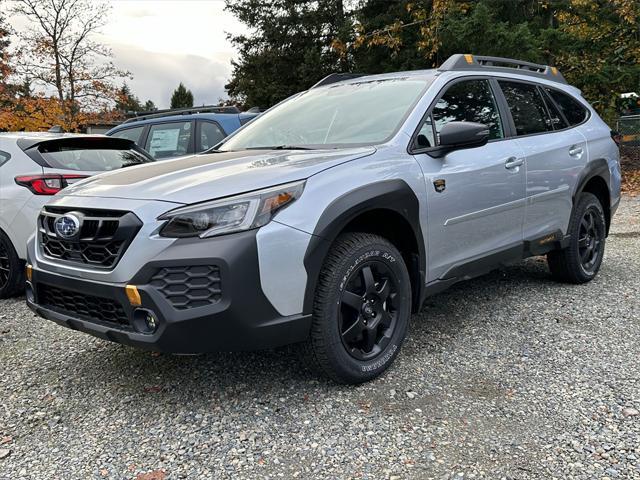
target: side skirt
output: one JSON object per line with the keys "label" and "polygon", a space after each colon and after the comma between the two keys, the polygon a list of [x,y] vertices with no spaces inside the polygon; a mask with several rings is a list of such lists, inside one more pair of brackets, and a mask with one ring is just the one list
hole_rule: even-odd
{"label": "side skirt", "polygon": [[513,246],[505,248],[451,267],[442,277],[426,284],[423,293],[424,299],[445,290],[456,283],[484,275],[500,267],[518,262],[529,257],[543,255],[551,251],[566,248],[569,243],[571,236],[563,235],[561,230],[535,239],[527,240]]}

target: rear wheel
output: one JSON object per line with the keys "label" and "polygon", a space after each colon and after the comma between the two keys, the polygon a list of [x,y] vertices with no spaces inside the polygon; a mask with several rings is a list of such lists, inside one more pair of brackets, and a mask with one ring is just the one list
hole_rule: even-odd
{"label": "rear wheel", "polygon": [[321,272],[314,303],[313,321],[309,349],[313,361],[318,368],[336,381],[353,384],[368,381],[380,375],[392,362],[398,353],[406,335],[411,309],[411,292],[409,275],[401,254],[389,241],[379,236],[363,233],[350,233],[340,237],[331,249]]}
{"label": "rear wheel", "polygon": [[0,298],[7,298],[22,292],[24,288],[24,272],[23,265],[18,256],[10,240],[4,232],[0,231]]}
{"label": "rear wheel", "polygon": [[554,278],[560,281],[571,283],[584,283],[593,279],[599,271],[604,255],[606,231],[606,222],[602,205],[595,195],[585,192],[580,195],[571,217],[568,232],[571,236],[569,246],[561,250],[550,252],[547,256],[548,265]]}

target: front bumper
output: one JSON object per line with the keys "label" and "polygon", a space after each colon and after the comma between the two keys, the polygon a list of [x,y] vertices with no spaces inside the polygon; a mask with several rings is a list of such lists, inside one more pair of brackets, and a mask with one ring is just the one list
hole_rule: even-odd
{"label": "front bumper", "polygon": [[[200,353],[212,351],[251,350],[276,347],[305,340],[309,332],[311,320],[309,315],[281,316],[263,294],[260,282],[255,230],[216,238],[205,241],[198,239],[180,239],[140,269],[128,284],[137,286],[141,299],[141,307],[130,306],[123,283],[110,283],[72,277],[35,268],[27,289],[27,302],[30,308],[40,316],[72,329],[82,331],[103,339],[156,351],[175,353]],[[152,312],[157,319],[157,329],[151,333],[144,333],[133,320],[137,307]],[[120,324],[108,319],[94,308],[97,302],[101,308],[120,311]],[[192,290],[185,291],[187,283],[193,283]],[[91,303],[87,309],[87,299],[91,299]],[[210,271],[213,278],[206,279]]]}

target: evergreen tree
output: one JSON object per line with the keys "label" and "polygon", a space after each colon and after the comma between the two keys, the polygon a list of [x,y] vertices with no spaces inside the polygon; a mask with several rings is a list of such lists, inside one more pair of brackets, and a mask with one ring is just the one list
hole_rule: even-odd
{"label": "evergreen tree", "polygon": [[194,101],[192,92],[185,87],[182,82],[181,82],[172,95],[170,104],[171,108],[189,108],[193,106]]}
{"label": "evergreen tree", "polygon": [[125,81],[122,86],[117,92],[116,105],[116,109],[122,112],[138,112],[144,109],[143,108],[139,100],[131,91],[129,87]]}
{"label": "evergreen tree", "polygon": [[232,77],[226,88],[233,101],[249,106],[268,107],[299,91],[304,90],[330,73],[350,70],[350,61],[344,50],[352,35],[350,12],[346,11],[342,0],[320,0],[313,2],[302,2],[298,0],[227,0],[226,9],[254,30],[254,34],[229,36],[231,41],[239,51],[241,59],[232,62],[233,70]]}
{"label": "evergreen tree", "polygon": [[149,100],[146,101],[142,108],[142,110],[148,112],[157,110],[157,107],[153,101],[149,99]]}

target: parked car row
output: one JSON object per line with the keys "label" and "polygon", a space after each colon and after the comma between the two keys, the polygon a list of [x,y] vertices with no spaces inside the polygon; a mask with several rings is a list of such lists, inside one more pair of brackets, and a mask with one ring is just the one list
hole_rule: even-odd
{"label": "parked car row", "polygon": [[[546,255],[552,275],[562,282],[583,283],[595,278],[602,263],[607,233],[620,199],[619,153],[605,122],[555,68],[509,59],[455,54],[438,69],[367,76],[334,75],[279,104],[225,138],[201,154],[114,170],[70,184],[42,208],[27,248],[26,300],[35,313],[64,326],[123,344],[176,353],[257,349],[297,343],[319,370],[338,382],[355,383],[371,380],[384,372],[398,355],[407,333],[410,314],[420,308],[425,298],[457,282],[478,276],[500,265],[535,255]],[[137,140],[159,158],[178,147],[183,154],[202,142],[198,118],[188,129],[132,123],[128,127],[141,129]]]}

